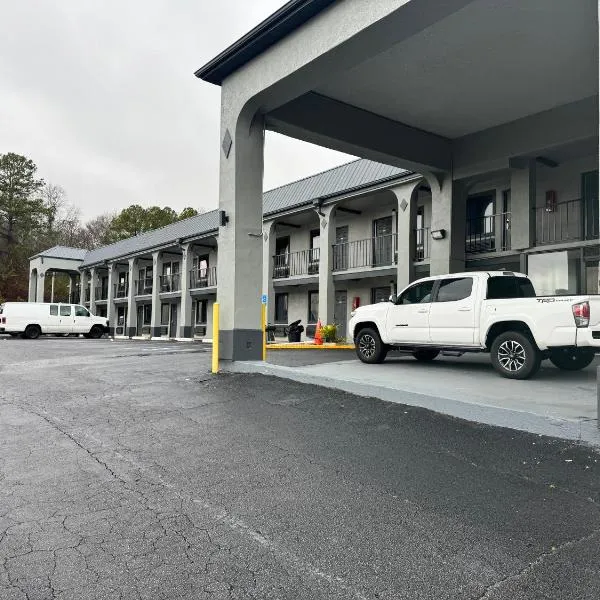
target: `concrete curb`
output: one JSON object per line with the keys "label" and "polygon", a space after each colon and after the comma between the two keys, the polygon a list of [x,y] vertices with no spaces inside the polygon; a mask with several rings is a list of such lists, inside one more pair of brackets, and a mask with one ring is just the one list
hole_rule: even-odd
{"label": "concrete curb", "polygon": [[317,380],[314,373],[305,371],[300,367],[289,367],[260,362],[239,362],[235,363],[220,363],[224,372],[262,374],[347,392],[364,397],[374,397],[385,401],[425,408],[443,414],[474,422],[582,442],[600,448],[600,432],[597,428],[595,421],[584,419],[559,419],[524,411],[520,411],[494,406],[463,402],[453,399],[417,393],[371,383],[357,383],[331,377],[320,376]]}

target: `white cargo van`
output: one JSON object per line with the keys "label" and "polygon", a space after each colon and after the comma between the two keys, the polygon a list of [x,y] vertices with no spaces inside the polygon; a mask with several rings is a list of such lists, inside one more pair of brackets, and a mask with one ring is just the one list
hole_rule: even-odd
{"label": "white cargo van", "polygon": [[20,335],[28,339],[35,339],[44,334],[81,334],[89,338],[99,338],[108,331],[108,320],[103,317],[94,316],[84,307],[80,305],[57,303],[8,302],[0,305],[0,333],[7,333],[13,336]]}

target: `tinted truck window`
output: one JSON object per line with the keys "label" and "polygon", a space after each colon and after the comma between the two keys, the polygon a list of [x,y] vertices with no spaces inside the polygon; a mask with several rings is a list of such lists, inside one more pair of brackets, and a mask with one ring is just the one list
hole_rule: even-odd
{"label": "tinted truck window", "polygon": [[473,283],[473,279],[469,277],[467,278],[459,278],[445,279],[440,282],[440,286],[437,295],[436,302],[446,302],[457,301],[465,299],[471,295]]}
{"label": "tinted truck window", "polygon": [[521,277],[504,276],[489,277],[487,289],[487,299],[500,299],[523,298],[535,297],[536,294],[532,284],[529,279]]}

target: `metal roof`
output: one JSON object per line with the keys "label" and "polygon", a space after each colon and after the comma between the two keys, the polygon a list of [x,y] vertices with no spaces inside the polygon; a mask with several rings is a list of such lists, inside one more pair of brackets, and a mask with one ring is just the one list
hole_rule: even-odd
{"label": "metal roof", "polygon": [[[267,216],[312,203],[316,199],[333,197],[355,190],[363,189],[373,185],[411,175],[410,171],[364,159],[359,159],[354,161],[305,178],[269,191],[263,194],[263,216]],[[72,248],[64,248],[60,251],[71,251],[80,260],[84,260],[81,266],[86,267],[134,254],[174,244],[179,240],[192,239],[219,230],[219,210],[214,210],[118,242],[89,251]],[[48,256],[60,246],[46,251],[39,255]]]}
{"label": "metal roof", "polygon": [[191,239],[218,229],[219,224],[218,217],[219,211],[215,210],[185,219],[155,230],[149,231],[133,237],[122,240],[112,244],[89,251],[85,257],[82,267],[88,266],[106,261],[175,243],[179,240]]}
{"label": "metal roof", "polygon": [[359,159],[354,161],[308,177],[269,191],[263,195],[263,215],[265,216],[295,207],[312,203],[313,200],[335,196],[345,192],[366,187],[384,181],[401,177],[412,174],[412,172],[384,164],[365,159]]}
{"label": "metal roof", "polygon": [[42,257],[55,258],[73,260],[84,260],[88,250],[79,248],[60,246],[56,246],[38,253],[30,258]]}
{"label": "metal roof", "polygon": [[223,80],[245,64],[285,37],[334,2],[336,0],[291,0],[241,38],[195,72],[196,77],[217,85],[221,84]]}

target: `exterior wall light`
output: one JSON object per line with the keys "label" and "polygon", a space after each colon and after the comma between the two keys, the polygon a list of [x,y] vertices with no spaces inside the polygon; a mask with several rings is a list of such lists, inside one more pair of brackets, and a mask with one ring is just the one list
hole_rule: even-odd
{"label": "exterior wall light", "polygon": [[431,235],[434,240],[440,240],[445,238],[446,236],[446,230],[444,229],[441,229],[437,230],[433,230],[431,231]]}

